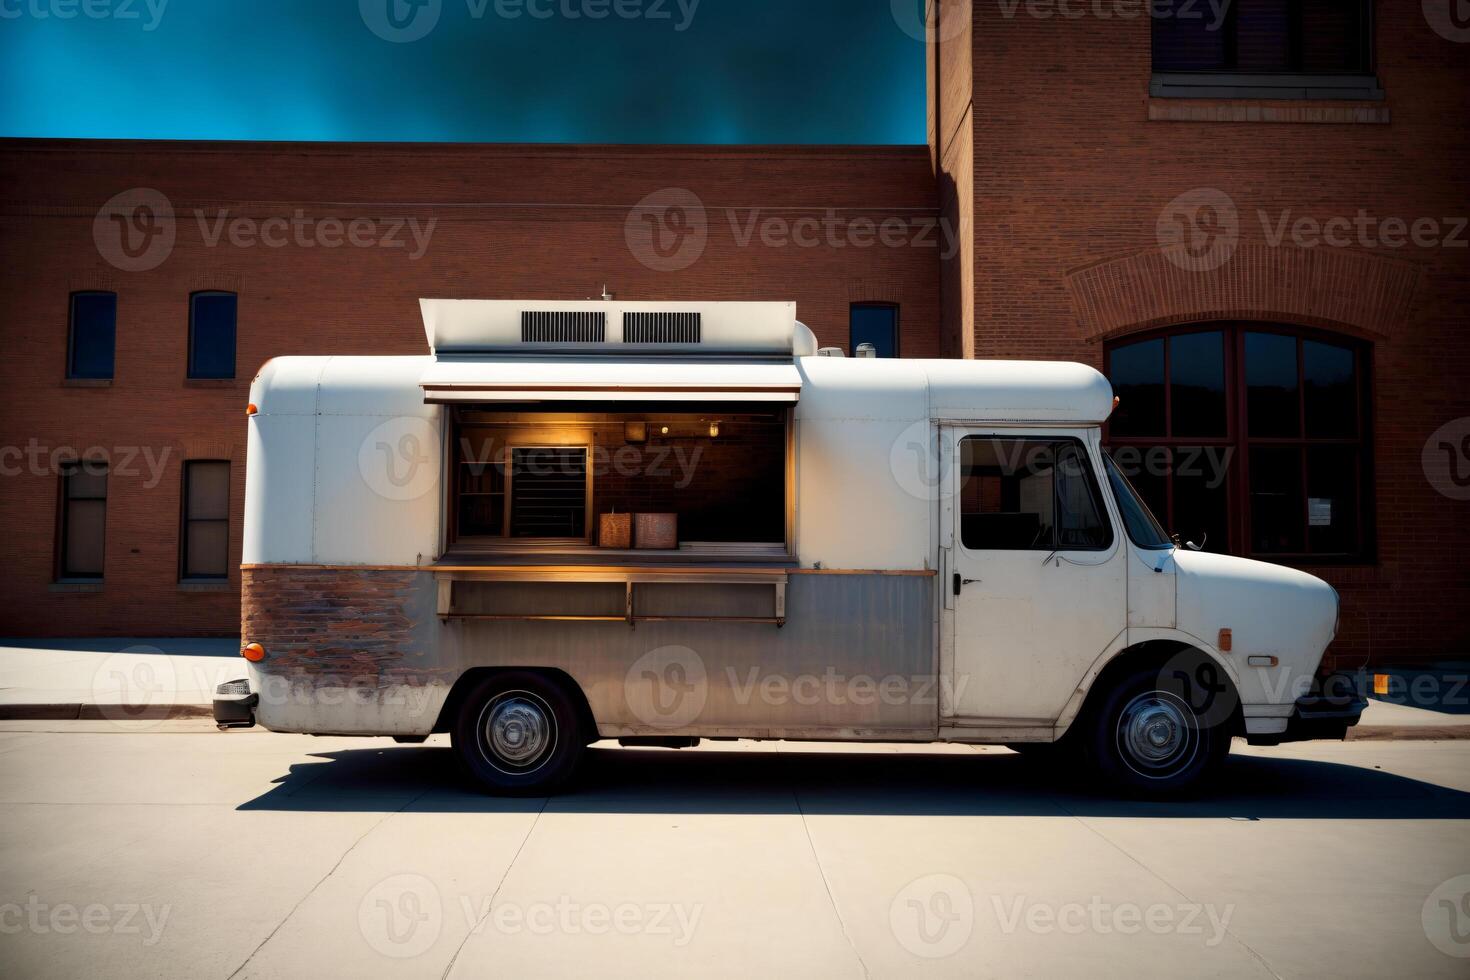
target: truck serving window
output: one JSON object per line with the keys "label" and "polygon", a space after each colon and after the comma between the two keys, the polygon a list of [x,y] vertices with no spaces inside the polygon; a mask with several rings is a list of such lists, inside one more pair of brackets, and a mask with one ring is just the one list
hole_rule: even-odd
{"label": "truck serving window", "polygon": [[1103,457],[1109,481],[1130,540],[1138,547],[1157,550],[1171,548],[1173,544],[1148,507],[1116,465],[1110,454],[1104,452]]}
{"label": "truck serving window", "polygon": [[969,550],[1101,550],[1112,545],[1112,531],[1103,514],[1096,480],[1080,444],[1072,440],[1048,441],[972,436],[961,442],[961,541]]}

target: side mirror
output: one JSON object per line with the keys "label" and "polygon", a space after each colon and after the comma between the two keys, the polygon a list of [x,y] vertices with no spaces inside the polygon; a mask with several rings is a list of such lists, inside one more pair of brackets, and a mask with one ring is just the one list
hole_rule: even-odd
{"label": "side mirror", "polygon": [[[1194,542],[1186,542],[1186,547],[1194,551],[1202,551],[1207,543],[1208,539],[1208,533],[1203,531],[1203,536],[1199,544],[1195,544]],[[1176,542],[1178,536],[1176,534]]]}

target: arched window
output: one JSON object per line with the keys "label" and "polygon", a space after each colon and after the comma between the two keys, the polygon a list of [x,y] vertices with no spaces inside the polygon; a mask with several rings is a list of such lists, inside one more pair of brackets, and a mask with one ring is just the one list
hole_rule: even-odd
{"label": "arched window", "polygon": [[1262,323],[1213,323],[1180,327],[1123,338],[1107,345],[1105,369],[1121,401],[1104,434],[1117,462],[1170,531],[1197,543],[1207,534],[1206,550],[1307,562],[1367,561],[1372,555],[1370,347],[1342,336]]}

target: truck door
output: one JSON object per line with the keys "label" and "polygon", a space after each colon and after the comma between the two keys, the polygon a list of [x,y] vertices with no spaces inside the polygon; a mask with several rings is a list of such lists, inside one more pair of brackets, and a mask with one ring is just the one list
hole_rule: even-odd
{"label": "truck door", "polygon": [[941,451],[949,453],[951,492],[942,495],[943,538],[948,547],[943,587],[948,624],[948,712],[956,723],[1048,724],[1056,718],[1094,660],[1124,631],[1127,620],[1127,550],[1112,523],[1100,489],[1100,459],[1093,429],[1024,431],[951,426],[941,440]]}

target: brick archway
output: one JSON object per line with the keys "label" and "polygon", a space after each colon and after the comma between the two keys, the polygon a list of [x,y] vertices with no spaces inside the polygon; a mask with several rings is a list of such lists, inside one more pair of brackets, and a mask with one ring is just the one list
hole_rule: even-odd
{"label": "brick archway", "polygon": [[1078,268],[1066,274],[1066,285],[1081,334],[1090,343],[1138,330],[1205,320],[1258,319],[1320,327],[1390,341],[1406,325],[1422,270],[1414,263],[1347,249],[1279,247],[1243,243],[1228,262],[1215,271],[1195,272],[1176,265],[1162,250],[1152,249]]}

